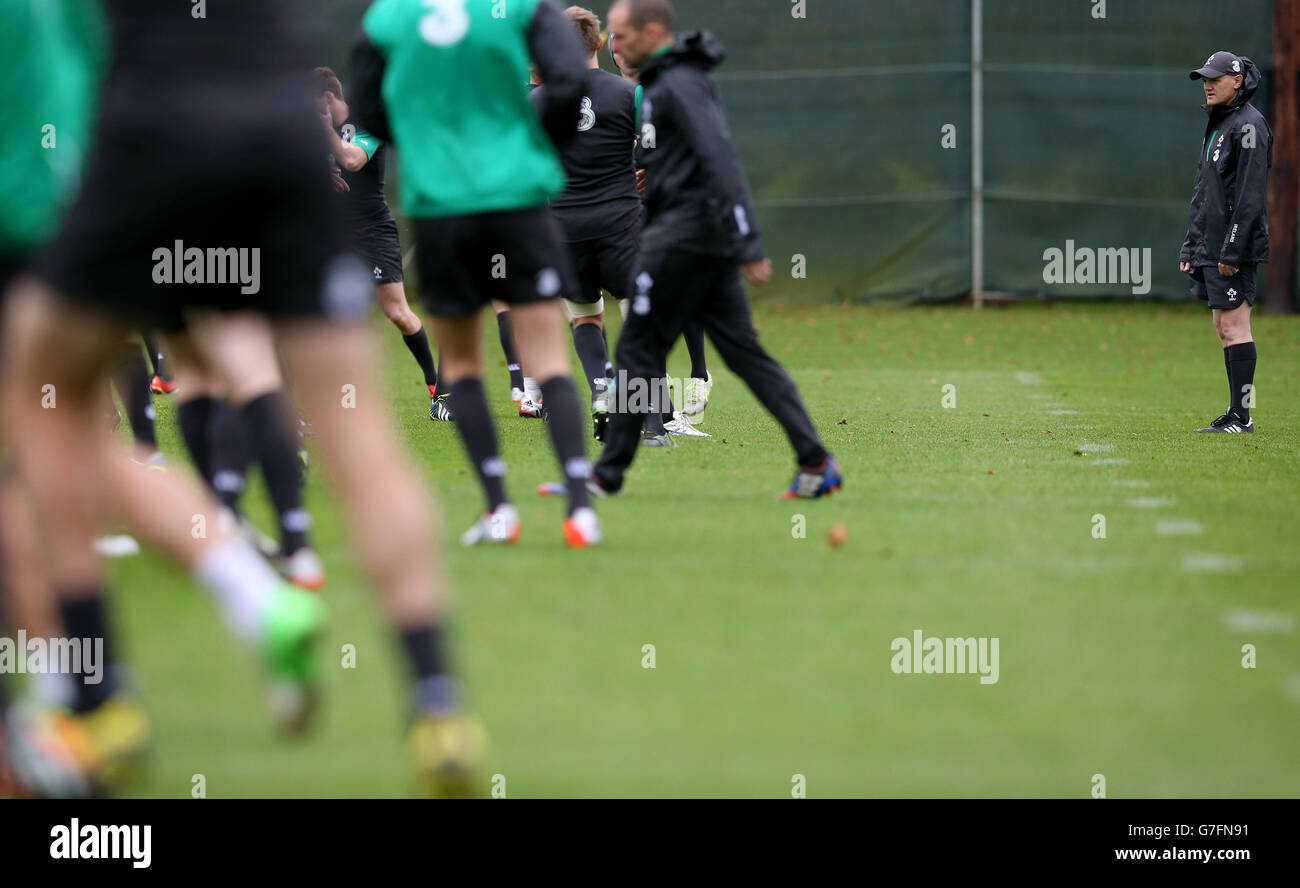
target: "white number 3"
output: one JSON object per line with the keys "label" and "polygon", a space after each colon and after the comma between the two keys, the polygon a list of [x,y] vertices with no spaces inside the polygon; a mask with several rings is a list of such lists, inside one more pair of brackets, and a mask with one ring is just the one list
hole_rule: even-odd
{"label": "white number 3", "polygon": [[441,47],[454,45],[464,38],[470,26],[470,19],[466,7],[466,0],[422,0],[422,4],[430,10],[420,21],[419,30],[421,37],[430,44]]}

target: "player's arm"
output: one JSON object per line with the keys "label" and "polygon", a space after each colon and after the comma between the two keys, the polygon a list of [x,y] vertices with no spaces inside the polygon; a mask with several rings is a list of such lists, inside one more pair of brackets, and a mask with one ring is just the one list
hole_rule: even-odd
{"label": "player's arm", "polygon": [[1245,147],[1238,141],[1235,203],[1221,250],[1219,260],[1220,265],[1236,270],[1240,267],[1247,244],[1253,239],[1254,232],[1261,226],[1266,204],[1267,181],[1269,169],[1269,135],[1258,132],[1255,147]]}
{"label": "player's arm", "polygon": [[326,126],[326,132],[330,150],[339,166],[344,169],[353,172],[360,170],[368,163],[374,152],[378,147],[378,141],[370,137],[375,143],[373,148],[368,149],[358,144],[358,140],[363,131],[359,128],[352,144],[344,142],[332,126]]}
{"label": "player's arm", "polygon": [[586,56],[576,31],[563,11],[551,0],[543,0],[538,5],[527,34],[529,52],[538,69],[545,87],[539,112],[545,130],[556,145],[562,145],[575,138],[580,117],[581,102],[587,78]]}
{"label": "player's arm", "polygon": [[393,141],[391,134],[386,107],[382,97],[382,88],[386,67],[386,60],[364,32],[354,46],[349,66],[350,82],[349,112],[352,120],[381,143]]}
{"label": "player's arm", "polygon": [[681,122],[680,129],[705,169],[705,178],[725,212],[723,223],[730,234],[736,260],[743,266],[761,262],[767,257],[758,228],[751,192],[730,138],[724,111],[707,76],[676,77],[672,90],[671,113],[678,115]]}

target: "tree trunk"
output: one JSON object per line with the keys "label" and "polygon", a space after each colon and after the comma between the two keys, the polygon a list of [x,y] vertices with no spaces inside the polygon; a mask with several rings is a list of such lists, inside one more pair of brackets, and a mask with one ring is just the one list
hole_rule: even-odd
{"label": "tree trunk", "polygon": [[1296,289],[1297,277],[1297,221],[1300,208],[1300,91],[1300,0],[1275,0],[1273,120],[1274,126],[1274,159],[1269,188],[1269,215],[1271,230],[1270,260],[1263,302],[1265,310],[1270,313],[1294,313],[1297,309]]}

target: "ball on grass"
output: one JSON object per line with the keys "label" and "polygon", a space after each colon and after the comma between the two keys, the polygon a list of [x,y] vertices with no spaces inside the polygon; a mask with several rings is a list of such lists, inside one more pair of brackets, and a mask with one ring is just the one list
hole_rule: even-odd
{"label": "ball on grass", "polygon": [[837,521],[829,528],[827,536],[828,541],[832,547],[838,547],[844,544],[849,538],[849,531],[846,525]]}

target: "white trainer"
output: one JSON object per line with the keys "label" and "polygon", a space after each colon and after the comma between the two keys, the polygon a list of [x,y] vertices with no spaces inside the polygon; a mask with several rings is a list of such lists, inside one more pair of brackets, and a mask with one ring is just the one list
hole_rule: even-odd
{"label": "white trainer", "polygon": [[516,508],[511,503],[502,503],[494,512],[483,515],[461,536],[461,544],[468,547],[481,544],[495,544],[516,543],[521,535],[521,522]]}

